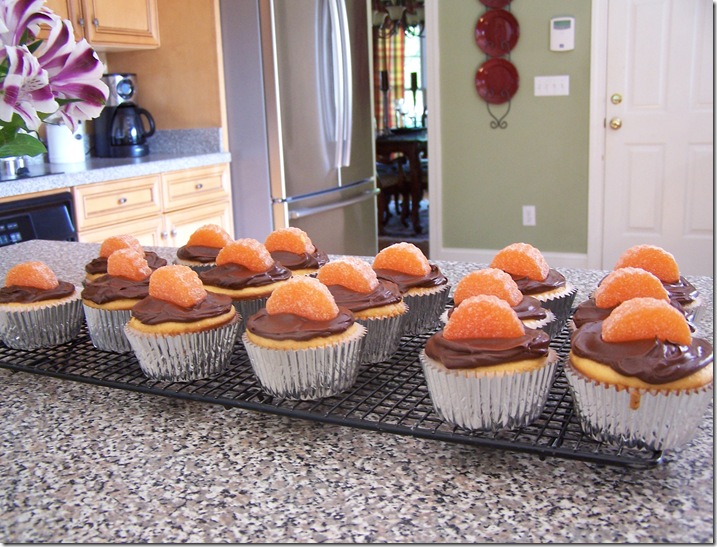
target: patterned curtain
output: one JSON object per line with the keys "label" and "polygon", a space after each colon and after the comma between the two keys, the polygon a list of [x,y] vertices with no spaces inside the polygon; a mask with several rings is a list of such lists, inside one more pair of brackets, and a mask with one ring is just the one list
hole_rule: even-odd
{"label": "patterned curtain", "polygon": [[389,119],[389,128],[396,126],[394,103],[394,99],[403,98],[404,94],[404,65],[405,37],[403,32],[399,31],[393,36],[386,38],[378,37],[378,29],[373,27],[374,77],[375,115],[378,131],[385,129],[384,104],[384,94],[381,88],[381,72],[386,71],[388,75],[389,90],[388,95]]}

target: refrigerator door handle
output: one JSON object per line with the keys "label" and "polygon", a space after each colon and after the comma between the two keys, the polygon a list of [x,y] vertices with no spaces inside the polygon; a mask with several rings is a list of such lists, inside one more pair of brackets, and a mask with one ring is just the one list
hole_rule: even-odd
{"label": "refrigerator door handle", "polygon": [[349,166],[351,163],[351,146],[353,102],[353,88],[352,73],[353,75],[351,42],[349,31],[349,24],[346,4],[346,0],[333,0],[336,2],[339,19],[339,34],[341,45],[341,54],[343,58],[341,75],[343,91],[341,105],[342,131],[341,148],[342,146],[341,162],[341,166]]}
{"label": "refrigerator door handle", "polygon": [[[344,108],[345,85],[344,70],[345,59],[344,46],[342,32],[341,16],[339,6],[339,0],[328,0],[328,3],[331,23],[330,29],[333,52],[332,58],[333,64],[334,100],[336,105],[335,134],[336,144],[334,166],[339,169],[343,166],[344,116],[343,110]],[[342,184],[339,176],[339,186]]]}
{"label": "refrigerator door handle", "polygon": [[380,190],[377,188],[365,191],[359,195],[345,200],[335,202],[330,204],[293,210],[289,211],[289,218],[293,220],[306,217],[359,203],[371,199],[378,194]]}

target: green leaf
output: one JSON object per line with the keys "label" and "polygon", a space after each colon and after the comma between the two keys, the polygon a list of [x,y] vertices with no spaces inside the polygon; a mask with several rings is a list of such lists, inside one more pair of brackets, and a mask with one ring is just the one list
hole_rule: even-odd
{"label": "green leaf", "polygon": [[47,152],[46,147],[36,138],[30,135],[21,133],[16,135],[14,139],[0,146],[0,157],[26,156],[35,156]]}

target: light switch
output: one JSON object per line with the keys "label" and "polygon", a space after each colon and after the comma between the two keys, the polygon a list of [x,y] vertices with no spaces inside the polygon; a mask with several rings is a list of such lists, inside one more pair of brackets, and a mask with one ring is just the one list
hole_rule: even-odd
{"label": "light switch", "polygon": [[560,75],[556,76],[536,76],[534,79],[534,96],[565,96],[569,95],[569,75]]}

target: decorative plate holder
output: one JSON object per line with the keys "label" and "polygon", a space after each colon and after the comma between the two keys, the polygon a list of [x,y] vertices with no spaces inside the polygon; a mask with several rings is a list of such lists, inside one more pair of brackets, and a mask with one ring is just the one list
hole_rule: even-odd
{"label": "decorative plate holder", "polygon": [[[510,61],[510,52],[518,42],[520,30],[519,25],[512,13],[504,8],[509,6],[511,0],[479,0],[487,9],[478,20],[475,29],[475,39],[478,46],[487,56],[486,60],[478,69],[475,76],[475,84],[478,94],[487,104],[488,111],[493,120],[489,125],[494,129],[499,128],[503,129],[507,127],[506,118],[510,110],[511,100],[519,88],[519,77],[517,69]],[[494,105],[507,104],[507,110],[499,117],[490,109]]]}

